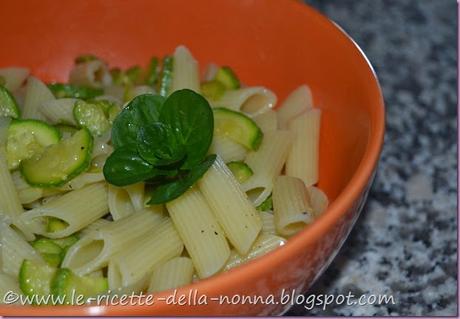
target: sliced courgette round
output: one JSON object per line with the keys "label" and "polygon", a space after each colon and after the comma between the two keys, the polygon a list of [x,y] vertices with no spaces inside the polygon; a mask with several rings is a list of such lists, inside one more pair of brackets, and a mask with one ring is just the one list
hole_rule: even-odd
{"label": "sliced courgette round", "polygon": [[226,89],[232,90],[233,89],[238,89],[240,86],[240,82],[238,78],[234,72],[230,67],[224,66],[220,68],[219,68],[216,74],[215,79],[224,85]]}
{"label": "sliced courgette round", "polygon": [[239,182],[242,183],[246,181],[254,174],[252,169],[245,163],[240,161],[234,161],[227,164],[228,167]]}
{"label": "sliced courgette round", "polygon": [[0,117],[4,117],[19,118],[20,114],[20,110],[19,109],[16,101],[12,94],[4,87],[0,84]]}
{"label": "sliced courgette round", "polygon": [[64,230],[65,229],[69,226],[66,222],[60,219],[52,217],[49,217],[48,220],[46,230],[49,233],[60,231]]}
{"label": "sliced courgette round", "polygon": [[46,238],[41,238],[31,243],[32,247],[36,249],[40,253],[43,258],[49,265],[53,267],[57,267],[61,264],[63,255],[63,249],[58,245],[51,240]]}
{"label": "sliced courgette round", "polygon": [[83,101],[76,101],[73,111],[74,117],[76,121],[80,127],[86,127],[92,134],[96,136],[100,136],[106,132],[110,129],[110,124],[103,106],[100,102],[104,101],[87,102]]}
{"label": "sliced courgette round", "polygon": [[212,80],[212,81],[203,82],[200,87],[200,89],[203,95],[211,100],[217,100],[221,98],[225,92],[226,90],[225,86],[220,82],[216,80]]}
{"label": "sliced courgette round", "polygon": [[173,72],[174,58],[171,56],[165,56],[162,61],[162,68],[159,80],[159,86],[158,91],[161,96],[167,96],[169,93],[171,87]]}
{"label": "sliced courgette round", "polygon": [[54,243],[60,246],[61,248],[65,250],[74,244],[79,240],[79,236],[76,234],[74,234],[67,237],[56,239],[51,239]]}
{"label": "sliced courgette round", "polygon": [[40,154],[36,155],[29,159],[22,161],[21,166],[21,172],[24,178],[30,185],[38,187],[56,187],[61,186],[87,169],[91,162],[91,157],[93,145],[93,138],[90,132],[85,127],[77,132],[70,138],[61,140],[58,144],[50,145]]}
{"label": "sliced courgette round", "polygon": [[[27,296],[46,296],[50,295],[50,284],[56,272],[56,268],[50,266],[45,264],[40,265],[29,260],[24,260],[21,266],[19,274],[19,283],[21,291]],[[35,299],[37,299],[37,297],[32,298]]]}
{"label": "sliced courgette round", "polygon": [[70,304],[73,291],[75,295],[81,295],[87,298],[104,293],[108,291],[108,283],[107,278],[90,276],[76,276],[71,270],[66,268],[63,268],[58,270],[54,278],[51,283],[51,293],[55,296],[65,297],[65,304]]}
{"label": "sliced courgette round", "polygon": [[258,207],[257,205],[257,210],[262,211],[268,211],[273,210],[273,206],[272,195],[271,193]]}
{"label": "sliced courgette round", "polygon": [[73,126],[63,124],[59,124],[54,126],[58,129],[61,134],[63,138],[68,138],[78,131],[78,129]]}
{"label": "sliced courgette round", "polygon": [[215,134],[227,137],[251,150],[257,150],[261,143],[263,138],[263,134],[261,130],[254,121],[244,114],[239,112],[224,108],[214,108],[214,120]]}
{"label": "sliced courgette round", "polygon": [[53,83],[48,85],[48,87],[52,92],[56,98],[69,98],[90,99],[101,95],[105,92],[101,89],[75,85],[73,84]]}
{"label": "sliced courgette round", "polygon": [[61,136],[60,132],[54,127],[42,121],[29,119],[30,120],[13,120],[8,129],[8,135],[6,148],[7,152],[7,157],[9,169],[16,169],[22,161],[42,152],[47,146],[58,143]]}

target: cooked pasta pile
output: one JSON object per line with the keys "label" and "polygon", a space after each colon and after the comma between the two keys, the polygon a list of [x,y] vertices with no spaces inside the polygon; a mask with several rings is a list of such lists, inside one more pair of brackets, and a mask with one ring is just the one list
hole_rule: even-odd
{"label": "cooked pasta pile", "polygon": [[319,141],[321,111],[313,107],[312,95],[306,84],[296,88],[276,110],[277,96],[263,86],[250,87],[242,85],[232,69],[210,64],[202,77],[197,62],[185,47],[179,46],[173,54],[162,59],[152,58],[146,70],[137,66],[124,70],[108,67],[104,61],[90,54],[77,57],[67,83],[46,84],[23,68],[2,68],[0,74],[0,297],[10,290],[27,295],[69,295],[73,290],[88,297],[108,293],[155,292],[178,287],[227,271],[277,248],[314,221],[328,206],[328,198],[316,185],[318,181]]}

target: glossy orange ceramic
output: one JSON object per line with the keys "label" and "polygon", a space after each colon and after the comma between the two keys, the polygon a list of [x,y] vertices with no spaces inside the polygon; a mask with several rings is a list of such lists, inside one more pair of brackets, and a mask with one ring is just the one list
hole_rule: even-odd
{"label": "glossy orange ceramic", "polygon": [[361,51],[349,37],[329,20],[314,10],[298,2],[289,0],[197,0],[191,1],[171,0],[165,1],[149,0],[28,0],[24,1],[1,1],[0,6],[0,28],[3,32],[0,50],[0,67],[13,65],[30,67],[35,75],[49,81],[56,80],[65,81],[76,55],[90,52],[102,57],[111,64],[125,67],[139,63],[146,63],[151,56],[171,53],[178,44],[186,44],[202,65],[211,62],[232,66],[246,84],[261,84],[273,89],[281,100],[292,90],[306,82],[313,91],[315,106],[323,110],[320,153],[320,187],[325,190],[332,202],[327,212],[312,225],[290,240],[287,245],[255,261],[226,273],[178,290],[178,295],[187,294],[192,289],[197,295],[208,295],[208,305],[168,305],[161,301],[152,306],[70,307],[14,307],[0,306],[0,314],[7,315],[256,315],[280,314],[288,305],[220,305],[209,298],[221,295],[279,295],[283,289],[305,291],[325,269],[337,253],[352,227],[364,202],[375,172],[383,140],[384,128],[384,108],[380,88],[371,66]]}

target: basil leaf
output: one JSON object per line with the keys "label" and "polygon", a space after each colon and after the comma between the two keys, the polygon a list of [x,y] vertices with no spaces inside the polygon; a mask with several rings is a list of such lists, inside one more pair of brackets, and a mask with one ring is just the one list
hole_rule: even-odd
{"label": "basil leaf", "polygon": [[196,165],[200,163],[206,155],[212,141],[213,133],[214,121],[212,109],[205,98],[191,90],[185,89],[173,92],[165,102],[161,111],[159,120],[173,128],[174,140],[181,145],[182,145],[187,155],[187,157],[182,167],[184,169],[191,169]]}
{"label": "basil leaf", "polygon": [[130,102],[116,118],[113,123],[112,134],[112,142],[115,148],[132,145],[131,146],[136,145],[137,137],[140,127],[145,126],[158,121],[159,115],[165,98],[158,95],[149,94],[145,94],[136,97]]}
{"label": "basil leaf", "polygon": [[185,155],[183,147],[178,144],[173,133],[173,129],[169,126],[160,122],[156,122],[146,127],[141,127],[137,137],[137,149],[141,157],[152,165],[159,166],[165,166],[177,163],[184,159]]}
{"label": "basil leaf", "polygon": [[140,182],[148,178],[156,175],[157,173],[153,166],[140,157],[134,148],[125,146],[116,149],[107,159],[103,169],[105,179],[111,184],[118,186],[124,186]]}
{"label": "basil leaf", "polygon": [[151,198],[148,204],[151,205],[162,204],[170,201],[177,198],[184,193],[196,182],[204,175],[209,168],[214,162],[216,158],[215,154],[207,156],[204,161],[195,167],[183,176],[179,177],[178,179],[165,184],[159,186],[153,189],[151,193]]}

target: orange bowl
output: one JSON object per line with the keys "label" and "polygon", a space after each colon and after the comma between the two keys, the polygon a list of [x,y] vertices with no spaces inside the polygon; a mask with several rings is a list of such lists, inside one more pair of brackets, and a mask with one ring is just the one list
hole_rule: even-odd
{"label": "orange bowl", "polygon": [[[363,53],[345,33],[325,17],[307,6],[291,0],[242,1],[226,0],[165,1],[131,0],[96,0],[88,1],[29,0],[29,1],[3,1],[0,12],[0,29],[4,30],[0,55],[0,67],[16,65],[30,67],[35,75],[47,81],[65,81],[75,56],[82,53],[93,53],[106,59],[110,64],[125,67],[139,63],[145,64],[152,55],[162,55],[172,52],[178,44],[186,45],[202,65],[211,62],[232,66],[246,84],[261,84],[273,89],[281,99],[298,86],[305,83],[311,87],[316,107],[323,109],[320,152],[320,186],[333,201],[327,211],[315,222],[293,238],[283,247],[263,257],[231,271],[177,290],[176,302],[180,295],[191,296],[186,298],[188,305],[173,304],[157,299],[172,294],[168,292],[155,295],[155,305],[115,306],[62,306],[58,307],[0,306],[0,315],[73,315],[266,315],[283,313],[290,305],[279,304],[221,304],[212,298],[222,296],[237,298],[233,296],[280,296],[283,290],[301,292],[307,290],[334,258],[358,217],[373,179],[383,140],[384,128],[384,109],[382,95],[375,73]],[[199,298],[206,299],[206,304],[197,305]]]}

